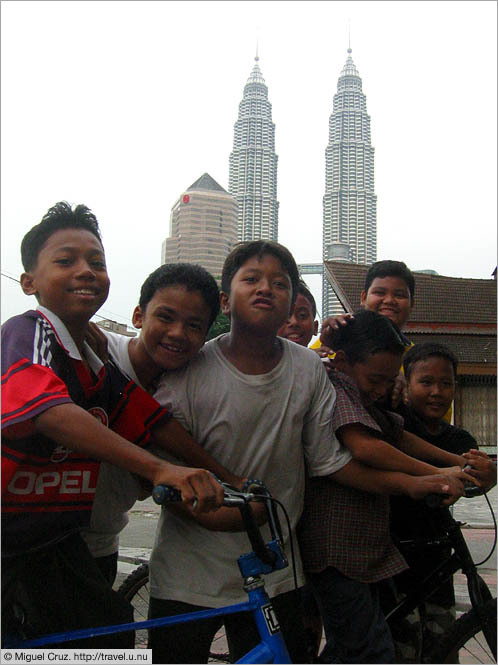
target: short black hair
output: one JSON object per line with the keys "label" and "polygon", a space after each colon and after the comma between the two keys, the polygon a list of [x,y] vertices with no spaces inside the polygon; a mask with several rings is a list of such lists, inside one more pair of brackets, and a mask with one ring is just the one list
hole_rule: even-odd
{"label": "short black hair", "polygon": [[315,300],[311,292],[304,281],[300,279],[298,287],[298,294],[300,294],[304,297],[309,301],[312,308],[313,317],[316,317],[317,309]]}
{"label": "short black hair", "polygon": [[367,292],[375,278],[382,278],[394,276],[402,279],[407,283],[412,301],[414,297],[415,287],[415,280],[413,274],[404,262],[391,260],[383,260],[374,263],[370,266],[365,279],[364,291]]}
{"label": "short black hair", "polygon": [[456,378],[458,364],[458,360],[451,350],[447,346],[436,343],[424,343],[413,346],[409,349],[405,355],[403,361],[403,366],[406,379],[409,379],[415,363],[426,360],[432,357],[438,357],[443,358],[449,361],[453,367],[454,377]]}
{"label": "short black hair", "polygon": [[405,347],[398,328],[390,319],[373,311],[363,309],[354,313],[354,318],[348,320],[346,326],[340,326],[338,330],[332,331],[332,347],[334,351],[343,350],[347,360],[351,364],[362,362],[372,355],[385,351],[400,355],[404,352]]}
{"label": "short black hair", "polygon": [[276,242],[262,239],[238,243],[229,254],[225,260],[222,272],[221,288],[223,292],[229,295],[231,287],[231,282],[234,276],[239,269],[246,261],[255,256],[260,260],[267,254],[272,255],[278,259],[288,274],[291,281],[292,289],[292,294],[291,307],[295,302],[299,287],[300,278],[298,269],[295,261],[290,251],[286,247]]}
{"label": "short black hair", "polygon": [[24,269],[27,273],[36,267],[39,253],[50,236],[58,230],[67,229],[82,229],[91,232],[99,241],[102,246],[102,240],[98,222],[95,216],[87,206],[80,204],[72,208],[68,202],[62,201],[52,206],[43,217],[40,223],[34,226],[24,237],[21,244],[21,256]]}
{"label": "short black hair", "polygon": [[182,286],[189,292],[199,291],[210,311],[209,328],[215,320],[220,310],[220,300],[218,287],[214,278],[209,272],[200,265],[187,263],[173,263],[162,265],[149,275],[141,287],[139,303],[143,313],[158,289],[173,286]]}

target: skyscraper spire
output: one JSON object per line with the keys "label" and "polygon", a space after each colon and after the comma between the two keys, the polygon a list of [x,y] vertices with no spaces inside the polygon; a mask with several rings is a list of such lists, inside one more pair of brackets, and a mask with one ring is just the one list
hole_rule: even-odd
{"label": "skyscraper spire", "polygon": [[[374,149],[371,145],[370,120],[366,107],[366,97],[362,90],[362,82],[351,55],[350,41],[347,58],[338,80],[337,91],[333,99],[333,111],[329,119],[329,141],[326,150],[326,190],[323,199],[323,260],[343,260],[366,264],[376,261],[376,196],[374,192]],[[342,311],[330,285],[323,279],[323,315],[328,316]]]}
{"label": "skyscraper spire", "polygon": [[234,140],[229,162],[229,191],[238,201],[238,237],[240,241],[259,239],[278,240],[277,168],[278,158],[275,152],[275,126],[272,121],[271,105],[268,99],[268,90],[259,66],[258,44],[257,43],[255,62],[244,89],[243,98],[239,105],[238,118],[234,126]]}

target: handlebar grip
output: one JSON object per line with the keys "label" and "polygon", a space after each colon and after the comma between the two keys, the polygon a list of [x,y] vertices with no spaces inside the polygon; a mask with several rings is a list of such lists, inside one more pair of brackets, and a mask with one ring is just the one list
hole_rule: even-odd
{"label": "handlebar grip", "polygon": [[178,502],[182,500],[181,493],[180,491],[170,486],[164,485],[158,485],[153,488],[152,497],[155,503],[161,505],[168,502]]}
{"label": "handlebar grip", "polygon": [[482,488],[479,487],[470,483],[465,482],[464,487],[464,495],[466,498],[470,498],[478,496],[480,496],[484,493],[482,489]]}

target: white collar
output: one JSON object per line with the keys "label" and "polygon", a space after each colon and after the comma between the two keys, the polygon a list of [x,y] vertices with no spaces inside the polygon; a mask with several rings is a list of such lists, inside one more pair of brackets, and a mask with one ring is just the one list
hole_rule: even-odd
{"label": "white collar", "polygon": [[[57,337],[60,344],[65,350],[71,358],[82,361],[83,359],[75,342],[65,325],[59,317],[47,308],[40,305],[36,308],[49,323],[53,329]],[[83,344],[85,359],[94,373],[98,375],[104,364],[85,340]]]}

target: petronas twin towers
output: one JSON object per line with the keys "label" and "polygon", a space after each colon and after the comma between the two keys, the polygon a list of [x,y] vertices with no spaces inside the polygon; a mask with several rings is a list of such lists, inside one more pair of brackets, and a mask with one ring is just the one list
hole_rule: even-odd
{"label": "petronas twin towers", "polygon": [[278,236],[277,167],[278,157],[275,153],[275,126],[272,120],[270,103],[268,99],[268,90],[258,64],[259,57],[256,55],[254,67],[244,88],[243,98],[239,105],[239,113],[234,129],[234,142],[229,164],[229,193],[236,198],[238,205],[238,240],[243,241],[262,238],[276,241]]}
{"label": "petronas twin towers", "polygon": [[[374,149],[371,145],[370,122],[360,76],[353,62],[349,48],[346,62],[340,75],[329,121],[329,138],[326,150],[326,184],[323,199],[323,219],[322,252],[323,260],[341,260],[369,264],[376,260],[376,196],[374,192]],[[275,126],[272,121],[268,90],[259,67],[259,59],[257,55],[253,69],[245,86],[237,120],[235,124],[233,149],[230,155],[229,192],[236,198],[238,205],[238,240],[248,240],[260,238],[278,240],[277,159],[275,152]],[[326,316],[334,311],[334,293],[324,278],[322,315]]]}

